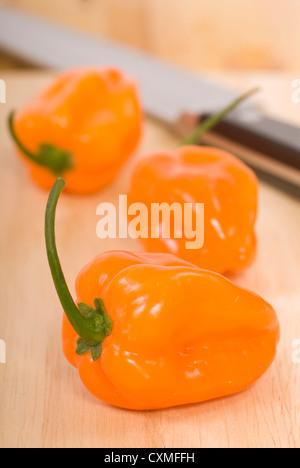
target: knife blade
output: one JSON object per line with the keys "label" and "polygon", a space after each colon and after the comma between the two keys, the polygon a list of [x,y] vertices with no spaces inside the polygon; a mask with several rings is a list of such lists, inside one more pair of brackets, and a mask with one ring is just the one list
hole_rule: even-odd
{"label": "knife blade", "polygon": [[[118,66],[137,80],[140,86],[142,102],[147,113],[165,123],[173,130],[180,131],[183,136],[187,135],[199,121],[200,117],[218,111],[237,97],[237,93],[208,80],[161,61],[149,55],[108,40],[96,38],[38,18],[7,6],[0,6],[0,47],[34,64],[58,70],[63,70],[79,65]],[[267,117],[251,103],[246,102],[203,138],[203,142],[220,146],[234,153],[249,164],[259,175],[274,183],[279,187],[300,195],[300,129],[295,126]],[[188,119],[189,125],[184,124]]]}

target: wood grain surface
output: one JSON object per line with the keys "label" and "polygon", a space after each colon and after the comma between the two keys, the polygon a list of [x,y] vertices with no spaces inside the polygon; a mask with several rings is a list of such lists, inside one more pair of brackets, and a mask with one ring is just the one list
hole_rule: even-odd
{"label": "wood grain surface", "polygon": [[[144,412],[131,412],[108,406],[91,396],[80,382],[77,372],[66,362],[61,349],[61,322],[62,312],[52,284],[46,258],[43,234],[44,212],[48,194],[32,184],[24,167],[15,156],[7,132],[5,121],[8,111],[22,106],[52,79],[49,73],[18,72],[0,76],[6,80],[8,93],[6,105],[0,104],[0,188],[1,192],[0,245],[0,339],[5,340],[7,348],[7,363],[0,365],[0,447],[103,447],[107,448],[146,447],[154,448],[237,447],[300,447],[300,364],[292,363],[293,341],[300,338],[300,201],[261,183],[260,188],[260,207],[257,228],[259,247],[256,261],[250,269],[233,277],[235,281],[255,291],[271,303],[277,311],[281,324],[281,339],[276,361],[262,379],[249,389],[238,395],[201,404],[160,411]],[[137,154],[110,187],[96,195],[84,198],[65,196],[60,200],[57,218],[58,246],[67,280],[72,290],[77,271],[101,250],[121,248],[129,250],[140,248],[133,240],[114,240],[100,241],[96,236],[96,206],[103,201],[117,202],[118,193],[125,193],[131,168],[136,158],[160,147],[173,147],[177,140],[154,122],[147,121],[143,143]],[[263,82],[267,85],[263,104],[273,115],[277,114],[299,123],[299,105],[292,108],[290,103],[291,77],[284,75],[240,75],[217,77],[242,88]]]}
{"label": "wood grain surface", "polygon": [[299,0],[180,0],[55,0],[48,1],[34,0],[0,0],[0,2],[15,6],[57,22],[68,25],[98,36],[112,38],[194,70],[214,69],[248,69],[299,70],[300,66],[299,44],[300,40],[300,4]]}

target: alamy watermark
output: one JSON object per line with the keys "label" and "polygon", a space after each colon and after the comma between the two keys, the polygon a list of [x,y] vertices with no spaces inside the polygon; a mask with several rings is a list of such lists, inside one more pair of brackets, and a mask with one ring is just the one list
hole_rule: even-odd
{"label": "alamy watermark", "polygon": [[[5,104],[6,102],[6,84],[4,80],[0,79],[0,104]],[[0,339],[0,364],[5,364],[6,362],[6,345],[5,341]]]}
{"label": "alamy watermark", "polygon": [[291,95],[292,101],[295,104],[299,104],[300,102],[300,78],[298,79],[293,80],[291,87],[295,89],[294,90]]}
{"label": "alamy watermark", "polygon": [[148,238],[157,239],[185,239],[185,247],[189,250],[194,250],[202,248],[204,243],[204,203],[175,203],[171,204],[165,203],[151,203],[150,209],[143,203],[134,203],[128,206],[128,200],[127,195],[119,195],[119,207],[111,203],[102,203],[97,206],[96,214],[101,217],[96,227],[97,236],[101,239],[109,238],[114,239],[118,238],[125,239],[129,237],[133,239],[144,239]]}
{"label": "alamy watermark", "polygon": [[0,339],[0,364],[6,364],[6,345],[5,341]]}
{"label": "alamy watermark", "polygon": [[5,104],[6,102],[6,84],[4,80],[0,79],[0,102],[1,104]]}
{"label": "alamy watermark", "polygon": [[294,350],[292,354],[292,360],[294,364],[300,364],[300,339],[295,339],[292,344],[292,347]]}

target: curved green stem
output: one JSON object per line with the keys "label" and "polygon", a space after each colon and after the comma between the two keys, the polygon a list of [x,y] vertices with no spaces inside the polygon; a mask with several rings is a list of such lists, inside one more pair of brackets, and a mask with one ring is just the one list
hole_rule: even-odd
{"label": "curved green stem", "polygon": [[251,96],[259,91],[260,88],[256,87],[247,92],[236,99],[230,104],[225,108],[219,112],[213,115],[200,124],[194,132],[181,143],[182,146],[186,145],[190,145],[198,143],[203,135],[205,133],[210,130],[214,127],[228,114],[240,105],[244,101]]}
{"label": "curved green stem", "polygon": [[74,168],[73,157],[71,153],[65,150],[56,147],[56,146],[46,143],[42,143],[39,148],[36,154],[28,150],[25,146],[20,140],[15,131],[14,122],[15,112],[12,112],[9,116],[8,121],[8,125],[11,136],[13,140],[21,152],[31,161],[40,166],[48,169],[56,176],[60,176],[66,171]]}
{"label": "curved green stem", "polygon": [[94,360],[98,359],[101,354],[104,339],[112,333],[112,322],[105,310],[102,299],[96,298],[94,302],[95,308],[85,304],[79,304],[77,307],[69,291],[61,266],[56,247],[55,232],[55,217],[58,200],[65,186],[65,181],[62,179],[58,179],[50,193],[46,209],[45,224],[45,237],[48,260],[52,276],[56,290],[63,308],[70,323],[75,331],[79,336],[77,351],[78,354],[84,354],[90,351]]}

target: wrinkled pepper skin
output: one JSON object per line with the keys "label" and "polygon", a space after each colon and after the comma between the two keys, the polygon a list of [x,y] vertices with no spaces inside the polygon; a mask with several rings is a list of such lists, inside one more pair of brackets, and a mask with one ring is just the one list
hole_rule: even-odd
{"label": "wrinkled pepper skin", "polygon": [[[54,80],[50,86],[28,106],[16,114],[15,121],[15,131],[20,140],[31,152],[36,153],[40,144],[46,143],[71,153],[74,167],[62,173],[67,183],[66,191],[77,194],[87,194],[98,191],[113,180],[122,166],[135,150],[141,138],[142,126],[142,112],[136,84],[133,80],[117,69],[80,68],[68,71]],[[18,148],[17,152],[28,167],[32,178],[36,183],[47,190],[52,187],[57,177],[47,168],[42,167],[29,160]]]}
{"label": "wrinkled pepper skin", "polygon": [[246,389],[264,374],[274,359],[279,338],[279,324],[273,308],[259,296],[234,284],[220,275],[199,269],[171,255],[165,254],[136,254],[125,252],[110,252],[101,254],[81,271],[76,282],[77,300],[92,306],[95,297],[101,297],[113,324],[112,334],[104,340],[102,355],[95,363],[89,353],[79,357],[76,353],[76,342],[78,338],[65,316],[63,323],[63,346],[65,355],[71,364],[78,368],[82,382],[91,393],[103,401],[115,406],[135,410],[150,410],[200,402],[236,393]]}
{"label": "wrinkled pepper skin", "polygon": [[148,156],[139,161],[133,171],[127,200],[130,204],[138,202],[146,204],[150,213],[152,203],[181,203],[204,203],[204,244],[202,248],[197,250],[186,250],[186,238],[157,239],[151,238],[141,239],[143,247],[149,252],[165,252],[174,254],[187,261],[196,265],[201,268],[224,274],[229,271],[234,272],[244,269],[249,266],[255,257],[256,247],[256,237],[254,232],[257,210],[258,184],[256,177],[252,170],[234,156],[220,149],[200,146],[183,146],[173,152],[163,152]]}

